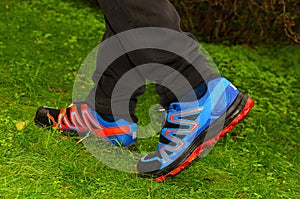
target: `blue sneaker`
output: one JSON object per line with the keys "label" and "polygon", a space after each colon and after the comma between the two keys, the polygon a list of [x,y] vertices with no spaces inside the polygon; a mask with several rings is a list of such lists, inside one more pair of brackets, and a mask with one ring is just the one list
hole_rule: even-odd
{"label": "blue sneaker", "polygon": [[143,157],[137,164],[137,170],[138,174],[154,177],[156,181],[163,181],[169,176],[173,176],[177,174],[181,171],[200,155],[202,155],[206,148],[212,147],[218,141],[249,113],[255,102],[246,95],[238,91],[229,81],[222,77],[209,81],[202,98],[192,102],[178,102],[170,104],[165,116],[166,122],[161,131],[160,138],[157,151]]}
{"label": "blue sneaker", "polygon": [[97,112],[93,110],[86,104],[74,104],[68,108],[60,109],[56,109],[45,107],[40,107],[37,111],[35,115],[34,120],[37,125],[45,127],[49,127],[60,130],[65,131],[77,132],[79,135],[84,136],[89,132],[101,138],[110,144],[123,147],[127,147],[131,145],[136,143],[137,135],[137,123],[129,122],[123,119],[113,120],[110,121],[109,119],[101,117]]}

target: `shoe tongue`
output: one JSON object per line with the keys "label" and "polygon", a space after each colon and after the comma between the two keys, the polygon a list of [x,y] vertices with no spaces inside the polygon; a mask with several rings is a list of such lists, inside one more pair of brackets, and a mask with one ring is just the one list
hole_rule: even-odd
{"label": "shoe tongue", "polygon": [[99,114],[101,118],[108,122],[115,122],[119,120],[124,119],[120,116],[115,116],[108,114]]}
{"label": "shoe tongue", "polygon": [[169,106],[169,110],[177,111],[184,110],[197,107],[200,106],[198,100],[204,96],[207,90],[207,86],[205,82],[203,82],[191,91],[185,95],[179,98],[179,102],[175,102],[170,104]]}
{"label": "shoe tongue", "polygon": [[115,122],[117,118],[115,119],[112,115],[106,114],[100,114],[100,115],[105,121],[110,122]]}
{"label": "shoe tongue", "polygon": [[191,91],[183,96],[179,98],[179,101],[183,102],[187,102],[194,101],[198,99],[199,99],[204,96],[207,90],[207,84],[206,86],[205,82],[202,82],[201,84],[196,87]]}
{"label": "shoe tongue", "polygon": [[99,114],[102,119],[103,119],[107,122],[114,122],[119,120],[122,119],[122,118],[118,116],[114,116],[106,114]]}
{"label": "shoe tongue", "polygon": [[200,104],[198,100],[194,101],[188,102],[175,102],[170,104],[168,110],[168,112],[176,112],[188,110],[194,109],[201,106],[200,105]]}

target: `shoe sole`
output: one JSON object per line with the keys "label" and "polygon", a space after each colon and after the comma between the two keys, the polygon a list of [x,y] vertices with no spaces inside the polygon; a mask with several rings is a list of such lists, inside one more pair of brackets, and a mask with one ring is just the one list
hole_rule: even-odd
{"label": "shoe sole", "polygon": [[[225,126],[221,131],[214,135],[206,141],[204,143],[203,141],[207,132],[207,130],[205,131],[206,133],[202,133],[196,138],[196,142],[191,144],[191,147],[173,163],[169,166],[158,173],[152,174],[155,179],[155,181],[160,182],[164,181],[168,176],[174,176],[181,172],[184,169],[193,161],[200,155],[205,151],[205,149],[212,146],[223,137],[248,115],[254,105],[254,100],[250,98],[246,95],[242,93],[240,93],[235,101],[228,110],[233,109],[228,113],[228,111],[222,116],[226,116],[225,122]],[[167,174],[165,174],[165,170],[167,170]],[[160,177],[154,177],[159,175]],[[199,143],[200,141],[200,145],[196,143]],[[214,123],[218,123],[217,121]],[[170,168],[172,169],[170,172]],[[224,118],[223,121],[224,123]],[[178,165],[180,166],[175,166]],[[195,147],[196,144],[196,148]]]}

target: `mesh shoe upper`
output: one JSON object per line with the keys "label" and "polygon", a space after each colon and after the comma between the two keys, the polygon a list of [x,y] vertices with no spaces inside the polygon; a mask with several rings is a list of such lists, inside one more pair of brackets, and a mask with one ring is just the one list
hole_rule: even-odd
{"label": "mesh shoe upper", "polygon": [[[217,78],[208,83],[206,92],[202,98],[192,102],[178,102],[170,104],[168,111],[165,116],[166,122],[161,132],[157,151],[143,157],[139,162],[137,168],[139,173],[145,174],[149,173],[150,174],[163,170],[172,164],[179,165],[181,164],[179,156],[180,157],[187,152],[195,140],[202,136],[203,141],[211,137],[222,129],[224,125],[225,119],[222,120],[226,111],[234,101],[239,93],[239,92],[229,81],[224,78]],[[210,126],[217,120],[218,120],[219,125]],[[202,133],[206,130],[207,131],[205,135]]]}
{"label": "mesh shoe upper", "polygon": [[119,119],[115,121],[107,121],[100,116],[97,112],[93,110],[86,104],[76,104],[71,106],[67,109],[63,109],[59,110],[46,107],[39,108],[35,116],[35,121],[38,125],[43,126],[50,126],[59,130],[68,131],[75,131],[80,135],[84,135],[89,132],[105,140],[109,143],[119,146],[127,146],[136,142],[137,130],[137,124],[132,122],[127,121],[123,119]]}

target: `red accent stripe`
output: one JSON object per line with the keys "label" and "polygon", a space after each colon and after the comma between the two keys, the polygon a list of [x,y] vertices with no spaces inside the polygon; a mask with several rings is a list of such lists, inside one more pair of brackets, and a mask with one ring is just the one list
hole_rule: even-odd
{"label": "red accent stripe", "polygon": [[70,108],[71,116],[71,120],[75,127],[77,127],[79,131],[84,131],[89,130],[91,131],[97,136],[104,138],[107,136],[113,136],[131,133],[130,128],[129,126],[113,127],[109,127],[107,128],[100,124],[94,117],[89,110],[88,106],[84,104],[80,106],[82,115],[81,118],[75,105],[74,105]]}
{"label": "red accent stripe", "polygon": [[79,132],[85,131],[86,129],[85,125],[84,124],[84,123],[79,115],[76,105],[74,105],[70,107],[70,118],[73,125],[77,128]]}
{"label": "red accent stripe", "polygon": [[87,105],[83,105],[81,106],[82,112],[86,111],[86,114],[83,114],[83,118],[88,129],[92,130],[96,136],[104,137],[109,136],[114,136],[119,135],[126,134],[130,133],[130,129],[128,126],[106,127],[105,127],[102,125],[97,121],[89,110],[88,106]]}
{"label": "red accent stripe", "polygon": [[115,127],[111,128],[95,129],[90,130],[92,131],[94,135],[99,137],[104,138],[108,136],[115,136],[124,134],[128,134],[131,133],[130,130],[130,128],[126,126],[122,127]]}
{"label": "red accent stripe", "polygon": [[219,140],[223,137],[231,130],[235,127],[236,123],[237,124],[245,118],[251,110],[254,105],[254,100],[250,98],[249,98],[244,108],[238,116],[226,127],[216,136],[213,138],[205,142],[196,148],[192,154],[187,158],[185,162],[172,171],[165,175],[154,179],[156,180],[154,181],[160,182],[164,181],[167,177],[172,175],[173,176],[177,174],[183,170],[185,168],[194,160],[204,151],[206,147],[208,147],[212,146],[215,142]]}
{"label": "red accent stripe", "polygon": [[52,118],[52,114],[51,116],[49,112],[47,113],[47,117],[51,120],[53,124],[52,128],[56,128],[57,127],[57,123],[53,117]]}
{"label": "red accent stripe", "polygon": [[107,136],[114,136],[118,135],[127,134],[131,132],[129,127],[127,126],[122,126],[120,127],[114,127],[108,128],[104,128],[103,131],[106,137]]}

